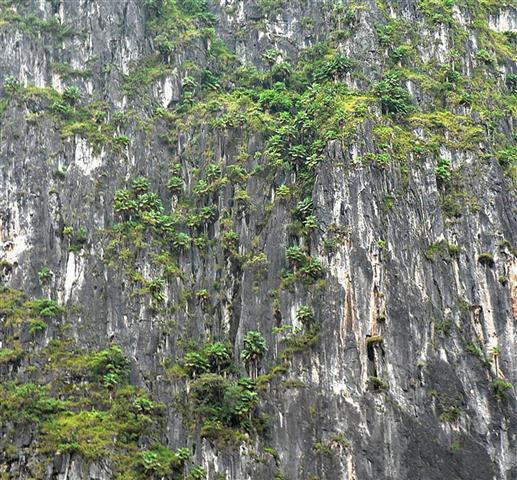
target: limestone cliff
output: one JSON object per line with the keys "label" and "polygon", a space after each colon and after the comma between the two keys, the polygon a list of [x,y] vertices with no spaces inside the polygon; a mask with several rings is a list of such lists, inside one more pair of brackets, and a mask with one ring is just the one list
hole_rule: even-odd
{"label": "limestone cliff", "polygon": [[514,116],[517,106],[517,7],[506,0],[252,0],[0,0],[0,479],[220,479],[333,480],[400,479],[517,480],[517,440],[517,256],[517,152]]}

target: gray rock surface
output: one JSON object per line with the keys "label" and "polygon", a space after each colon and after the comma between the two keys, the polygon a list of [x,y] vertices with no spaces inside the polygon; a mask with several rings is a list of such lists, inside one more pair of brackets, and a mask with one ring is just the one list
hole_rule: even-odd
{"label": "gray rock surface", "polygon": [[[499,138],[515,143],[514,119],[509,109],[472,149],[440,144],[438,157],[449,158],[454,169],[461,172],[463,211],[452,219],[443,213],[443,193],[436,176],[436,156],[426,155],[384,165],[359,160],[378,150],[374,130],[381,120],[380,105],[372,105],[353,142],[330,139],[324,147],[324,160],[318,164],[311,195],[319,228],[298,240],[311,256],[319,259],[325,270],[324,281],[279,290],[282,271],[288,267],[285,251],[296,239],[288,227],[294,205],[275,200],[275,189],[284,182],[296,183],[296,172],[253,175],[243,184],[251,202],[244,210],[235,199],[236,184],[227,183],[205,201],[228,215],[240,237],[239,253],[266,254],[267,267],[232,261],[220,240],[229,227],[220,216],[203,230],[210,243],[205,251],[192,247],[176,259],[183,276],[165,281],[165,308],[155,311],[150,295],[138,296],[117,258],[110,257],[108,229],[120,220],[113,210],[114,194],[136,176],[146,176],[168,211],[176,209],[179,199],[166,188],[172,163],[179,162],[187,193],[192,194],[196,167],[204,173],[208,161],[231,166],[245,149],[248,173],[264,164],[267,132],[245,128],[216,129],[201,112],[197,121],[171,125],[152,116],[156,106],[173,111],[185,93],[184,80],[191,72],[189,61],[204,66],[211,62],[200,43],[177,48],[168,58],[165,71],[133,98],[124,88],[126,76],[158,50],[149,29],[149,2],[134,0],[33,0],[15,6],[21,12],[66,25],[73,34],[60,37],[53,31],[24,28],[22,22],[0,22],[0,84],[12,75],[25,87],[53,88],[59,93],[72,83],[84,93],[81,102],[103,101],[110,123],[118,111],[131,109],[134,116],[111,134],[129,137],[121,149],[110,143],[96,146],[82,134],[66,135],[50,114],[52,99],[41,94],[8,100],[0,119],[0,257],[9,265],[2,282],[36,297],[50,296],[69,308],[67,317],[74,340],[87,349],[103,348],[111,342],[120,344],[131,363],[131,381],[166,405],[163,441],[172,448],[188,445],[211,479],[442,479],[517,480],[517,403],[513,387],[502,401],[493,394],[491,382],[500,376],[517,386],[517,262],[515,251],[517,225],[515,188],[496,159]],[[288,373],[268,383],[258,408],[269,417],[267,430],[237,448],[222,448],[188,429],[173,399],[188,387],[167,377],[163,363],[181,353],[182,339],[228,338],[238,359],[246,331],[261,330],[269,347],[260,374],[278,364],[283,346],[274,328],[290,324],[301,326],[295,315],[300,305],[310,305],[322,329],[314,345],[292,356]],[[265,2],[225,0],[209,3],[217,32],[240,61],[267,70],[263,54],[273,47],[294,65],[305,49],[330,38],[348,25],[341,2],[310,0],[279,3],[278,13],[263,14]],[[465,57],[457,60],[466,79],[475,72],[480,40],[468,2],[455,2],[453,24],[428,25],[419,1],[342,3],[354,12],[352,29],[338,41],[340,53],[357,60],[357,74],[343,79],[349,86],[366,90],[383,77],[388,53],[378,40],[377,27],[390,16],[409,22],[420,39],[413,52],[417,59],[444,63],[454,45],[454,25],[466,25],[469,48]],[[71,480],[113,478],[110,465],[65,454],[54,457],[41,478]],[[1,478],[30,479],[39,457],[27,453],[34,431],[16,432],[17,460],[7,462],[0,453]],[[492,32],[516,29],[516,11],[511,5],[485,13]],[[154,247],[150,238],[136,256],[136,266],[149,280],[162,274],[149,259]],[[416,105],[424,109],[442,111],[415,78],[406,84]],[[85,230],[80,248],[71,250],[63,227]],[[499,62],[499,89],[504,90],[504,74],[517,71],[515,61]],[[56,71],[59,63],[84,72],[65,77]],[[49,284],[43,285],[37,273],[47,266],[54,274]],[[210,291],[208,309],[192,293],[202,289]],[[485,251],[493,255],[493,266],[477,261]],[[468,346],[478,345],[486,362],[469,353]],[[42,348],[53,337],[52,325],[40,340]],[[476,117],[467,107],[456,107],[455,114]],[[457,416],[452,422],[442,418],[452,408]],[[498,366],[490,356],[495,346],[499,347]],[[14,376],[14,371],[2,370],[3,381]],[[430,256],[429,248],[434,245],[446,246]],[[383,341],[368,343],[367,338],[379,335]],[[459,246],[459,252],[447,250],[447,245]],[[1,99],[11,98],[0,86]],[[384,384],[372,385],[372,376]]]}

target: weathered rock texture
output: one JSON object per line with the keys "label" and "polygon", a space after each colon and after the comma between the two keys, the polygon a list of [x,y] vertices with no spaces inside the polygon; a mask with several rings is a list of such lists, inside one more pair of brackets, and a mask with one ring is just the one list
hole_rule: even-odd
{"label": "weathered rock texture", "polygon": [[[46,321],[47,330],[36,334],[8,327],[4,310],[0,352],[22,350],[1,363],[2,380],[50,385],[56,380],[44,365],[51,339],[66,336],[87,352],[119,344],[130,362],[130,382],[164,405],[163,422],[155,439],[172,449],[186,446],[209,479],[442,479],[517,480],[517,404],[512,383],[517,385],[516,274],[515,246],[517,227],[515,188],[509,175],[515,158],[515,33],[517,13],[511,2],[425,1],[208,1],[209,20],[189,13],[199,2],[182,2],[176,18],[159,1],[129,0],[1,1],[0,35],[0,233],[3,283],[34,298],[53,298],[66,308],[66,313]],[[269,346],[257,374],[277,373],[262,380],[258,404],[250,415],[262,419],[262,427],[239,428],[244,437],[226,444],[200,431],[202,420],[185,412],[193,379],[171,373],[193,343],[229,340],[240,375],[246,374],[240,358],[245,333],[260,330]],[[0,479],[170,478],[153,470],[123,477],[111,455],[85,455],[82,449],[42,443],[45,429],[33,419],[13,425],[5,407],[0,440]],[[169,213],[182,212],[180,231],[189,235],[185,248],[171,245],[149,227],[118,233],[112,228],[129,217],[114,210],[114,194],[144,176]],[[322,144],[308,181],[290,144],[274,159],[271,136],[280,131],[280,142],[289,137],[279,119],[282,110],[294,117],[322,101],[327,107],[306,133],[297,122],[298,145]],[[266,90],[281,80],[294,95],[306,95],[313,82],[334,89],[346,84],[357,100],[332,105],[341,92],[280,108],[258,99],[240,103],[234,93],[239,88]],[[324,78],[292,79],[305,67],[304,51],[326,42],[332,47],[319,59],[350,58],[353,64]],[[399,87],[409,95],[410,110],[395,111],[375,86],[395,70]],[[323,273],[307,278],[286,259],[286,249],[295,245],[322,265]],[[284,354],[291,325],[306,343]],[[178,269],[169,276],[155,256],[166,251]],[[295,209],[305,198],[312,198],[311,225]],[[297,314],[301,306],[309,306],[315,327],[304,325]],[[185,218],[215,205],[209,220],[188,222]],[[181,193],[167,186],[171,175],[182,179]],[[79,99],[62,96],[72,84],[80,89]],[[288,61],[292,73],[269,73]],[[151,441],[142,434],[137,448],[150,448]],[[215,186],[200,193],[202,179]],[[279,195],[282,184],[291,187],[291,194]],[[204,69],[218,77],[215,86]],[[167,15],[176,20],[160,27]],[[53,274],[38,275],[46,266]]]}

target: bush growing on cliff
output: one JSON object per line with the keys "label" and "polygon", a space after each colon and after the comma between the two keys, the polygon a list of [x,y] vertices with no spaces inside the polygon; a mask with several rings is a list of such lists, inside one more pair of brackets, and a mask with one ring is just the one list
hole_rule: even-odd
{"label": "bush growing on cliff", "polygon": [[204,351],[207,357],[211,371],[219,372],[231,366],[231,352],[229,346],[221,342],[216,342],[210,344],[205,347]]}
{"label": "bush growing on cliff", "polygon": [[207,373],[202,375],[191,383],[191,390],[195,413],[202,418],[220,421],[224,425],[230,427],[240,427],[248,415],[258,402],[258,396],[256,392],[254,383],[251,379],[243,378],[236,381],[227,378],[217,374]]}
{"label": "bush growing on cliff", "polygon": [[277,82],[272,89],[262,91],[259,96],[259,102],[262,108],[269,110],[273,113],[276,113],[288,111],[293,107],[293,102],[289,92],[283,82]]}
{"label": "bush growing on cliff", "polygon": [[32,383],[26,383],[22,385],[18,385],[13,382],[5,382],[0,385],[0,398],[3,400],[0,403],[0,419],[2,423],[8,421],[17,424],[28,422],[39,422],[43,420],[48,416],[63,410],[66,404],[63,401],[52,398],[49,391],[46,387]]}
{"label": "bush growing on cliff", "polygon": [[197,465],[192,468],[188,477],[188,480],[202,480],[207,478],[207,472],[205,468],[201,466]]}
{"label": "bush growing on cliff", "polygon": [[481,265],[493,268],[495,264],[495,262],[494,258],[492,254],[488,252],[482,252],[478,257],[478,261]]}
{"label": "bush growing on cliff", "polygon": [[81,94],[82,96],[80,89],[76,86],[70,86],[65,88],[63,94],[63,98],[68,104],[72,105],[76,105],[79,101],[81,98]]}
{"label": "bush growing on cliff", "polygon": [[324,276],[325,271],[319,260],[313,257],[309,257],[306,264],[300,269],[300,273],[305,276],[307,280],[315,280]]}
{"label": "bush growing on cliff", "polygon": [[183,360],[184,367],[187,373],[193,376],[203,373],[207,372],[209,369],[209,363],[205,353],[203,352],[187,352]]}
{"label": "bush growing on cliff", "polygon": [[509,89],[512,93],[517,93],[517,74],[512,73],[508,73],[506,77],[506,81]]}
{"label": "bush growing on cliff", "polygon": [[48,326],[46,322],[40,319],[35,319],[30,322],[29,329],[29,333],[34,334],[32,335],[37,334],[43,332],[47,329]]}
{"label": "bush growing on cliff", "polygon": [[121,348],[117,346],[112,346],[110,348],[94,353],[90,360],[90,366],[94,375],[102,379],[103,382],[106,386],[111,387],[121,382],[127,374],[129,364]]}
{"label": "bush growing on cliff", "polygon": [[189,375],[194,376],[209,372],[218,373],[230,368],[232,365],[232,358],[230,346],[221,342],[214,342],[206,345],[201,349],[197,351],[191,351],[186,353],[183,359],[183,367]]}
{"label": "bush growing on cliff", "polygon": [[297,311],[296,315],[296,319],[302,323],[305,324],[309,324],[314,318],[314,314],[312,310],[309,306],[305,305],[302,305]]}
{"label": "bush growing on cliff", "polygon": [[21,86],[19,82],[16,78],[12,76],[7,76],[4,80],[3,86],[6,93],[10,95],[13,95],[21,89]]}
{"label": "bush growing on cliff", "polygon": [[492,381],[492,389],[495,395],[498,400],[505,400],[507,392],[513,388],[513,384],[501,378],[497,378]]}
{"label": "bush growing on cliff", "polygon": [[248,331],[244,337],[244,347],[241,353],[241,357],[251,372],[252,377],[256,377],[258,373],[258,366],[264,355],[267,349],[265,340],[262,334],[257,331]]}
{"label": "bush growing on cliff", "polygon": [[441,158],[435,170],[436,176],[439,184],[445,185],[451,178],[452,174],[451,162],[450,159],[444,158]]}
{"label": "bush growing on cliff", "polygon": [[517,188],[517,147],[513,146],[508,147],[508,148],[498,151],[496,155],[498,161],[501,166],[504,170],[507,175],[511,178],[516,188]]}
{"label": "bush growing on cliff", "polygon": [[54,274],[53,273],[48,267],[43,267],[38,273],[38,277],[41,283],[48,283],[52,278]]}
{"label": "bush growing on cliff", "polygon": [[171,475],[177,475],[182,473],[186,464],[190,459],[190,450],[187,448],[180,448],[178,451],[174,451],[162,445],[158,444],[152,447],[152,448],[141,453],[140,458],[140,467],[148,474],[158,475],[160,477],[167,477]]}
{"label": "bush growing on cliff", "polygon": [[294,266],[301,266],[305,263],[306,259],[306,256],[299,246],[296,245],[288,248],[286,253],[286,257],[290,264]]}
{"label": "bush growing on cliff", "polygon": [[167,185],[170,191],[176,193],[180,192],[183,188],[184,183],[182,178],[178,176],[174,175],[170,177],[170,178]]}
{"label": "bush growing on cliff", "polygon": [[36,312],[43,317],[55,317],[61,314],[65,311],[64,307],[59,306],[58,302],[48,299],[39,299],[33,301],[32,305]]}
{"label": "bush growing on cliff", "polygon": [[346,56],[338,55],[331,60],[324,62],[321,66],[317,67],[313,75],[313,80],[318,83],[329,80],[334,80],[336,81],[341,78],[352,69],[354,65],[354,61]]}
{"label": "bush growing on cliff", "polygon": [[457,0],[420,0],[418,3],[419,7],[424,14],[430,19],[432,23],[437,24],[443,23],[446,24],[454,22],[453,15],[453,10]]}
{"label": "bush growing on cliff", "polygon": [[399,74],[391,72],[386,75],[385,79],[377,84],[374,89],[374,93],[380,98],[382,107],[383,113],[396,114],[406,114],[415,108],[413,107],[411,100],[411,96],[407,89],[401,86]]}

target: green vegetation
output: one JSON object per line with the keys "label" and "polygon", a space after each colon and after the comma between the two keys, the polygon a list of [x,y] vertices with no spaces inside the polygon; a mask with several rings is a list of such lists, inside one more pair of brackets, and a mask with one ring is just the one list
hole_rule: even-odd
{"label": "green vegetation", "polygon": [[493,268],[495,264],[495,262],[494,258],[492,254],[488,252],[482,252],[478,257],[478,261],[481,265]]}
{"label": "green vegetation", "polygon": [[10,0],[2,0],[0,3],[0,26],[4,24],[13,24],[25,33],[33,36],[44,35],[47,40],[51,39],[60,43],[63,39],[71,37],[75,34],[70,26],[65,24],[61,23],[59,19],[53,16],[46,19],[39,17],[25,2],[21,2]]}
{"label": "green vegetation", "polygon": [[383,336],[379,335],[371,335],[373,336],[368,336],[366,340],[367,345],[370,345],[382,343],[384,340]]}
{"label": "green vegetation", "polygon": [[[513,181],[515,188],[517,188],[517,146],[509,146],[511,147],[501,150],[499,150],[496,154],[499,163],[506,173]],[[517,93],[517,91],[514,91],[514,97]]]}
{"label": "green vegetation", "polygon": [[[325,176],[330,151],[334,170],[348,183],[360,176],[378,178],[383,186],[370,200],[379,211],[381,230],[372,238],[385,263],[400,246],[388,244],[385,229],[414,192],[412,180],[434,172],[447,238],[456,238],[448,228],[465,221],[464,212],[475,214],[484,207],[474,196],[476,181],[499,167],[517,184],[517,157],[514,139],[508,139],[508,119],[517,114],[516,75],[506,72],[515,54],[515,36],[490,31],[485,13],[495,2],[459,2],[455,0],[419,0],[416,7],[426,18],[416,26],[392,15],[381,0],[372,11],[376,36],[383,54],[375,63],[342,55],[344,39],[352,37],[365,4],[326,2],[321,6],[332,30],[327,39],[295,54],[270,48],[263,51],[256,65],[243,63],[216,34],[216,21],[205,0],[144,0],[152,54],[133,63],[122,84],[124,110],[114,110],[113,103],[89,94],[81,79],[98,72],[99,63],[94,58],[79,72],[67,64],[52,64],[52,72],[61,75],[64,91],[23,85],[25,78],[5,77],[0,115],[23,109],[27,128],[35,130],[43,119],[53,124],[66,143],[77,137],[87,139],[95,154],[124,166],[128,184],[110,180],[115,196],[101,199],[109,208],[112,200],[115,223],[104,231],[87,231],[80,218],[67,215],[61,237],[71,251],[86,257],[99,245],[111,276],[119,270],[124,274],[120,287],[127,296],[129,312],[139,312],[160,334],[159,351],[174,351],[173,365],[163,362],[174,392],[180,392],[171,401],[183,416],[185,430],[223,445],[236,445],[265,428],[266,420],[259,412],[260,393],[269,388],[303,388],[299,378],[277,379],[287,373],[292,361],[316,354],[325,323],[314,301],[325,286],[328,265],[355,233],[351,226],[328,225],[315,179]],[[0,351],[0,364],[14,376],[1,386],[0,418],[20,429],[35,424],[35,448],[52,455],[62,452],[79,454],[90,460],[105,459],[114,464],[117,478],[206,478],[204,468],[192,465],[188,448],[170,449],[163,444],[161,406],[129,383],[129,363],[121,347],[111,344],[89,351],[77,347],[66,331],[69,320],[80,337],[81,324],[52,298],[29,300],[18,292],[6,289],[0,293],[0,313],[5,317],[6,344]],[[263,284],[269,288],[277,342],[268,354],[264,334],[254,330],[245,333],[240,357],[234,358],[235,345],[225,338],[228,320],[231,339],[240,338],[236,303],[242,277],[250,280],[253,294],[262,295]],[[26,1],[0,0],[0,26],[49,40],[48,55],[62,51],[62,40],[76,35],[54,15],[44,20],[27,11]],[[279,228],[287,247],[281,277],[271,271],[276,259],[262,246],[277,218],[288,219]],[[460,246],[440,239],[421,253],[437,268],[460,258]],[[265,19],[280,14],[286,2],[261,0],[249,25],[266,32]],[[429,39],[446,27],[447,48],[439,58],[425,59],[421,38]],[[314,443],[316,454],[330,456],[349,446],[342,435]],[[438,410],[441,421],[456,422],[462,413],[456,402],[443,402]],[[51,190],[56,195],[73,177],[54,165]],[[453,335],[461,328],[447,316],[434,321],[434,332]],[[154,95],[165,79],[173,85],[174,97],[167,107]],[[499,378],[491,386],[500,400],[513,387]],[[44,266],[37,274],[46,294],[54,274]],[[284,323],[281,313],[297,304],[296,327]],[[384,379],[370,376],[367,387],[376,392],[389,389]],[[473,66],[462,63],[473,37],[477,46]],[[476,259],[484,266],[495,267],[493,254],[484,252]],[[108,172],[102,172],[90,195],[96,199]],[[311,33],[317,27],[315,19],[303,18],[299,22]],[[466,350],[484,360],[482,349],[473,343]],[[365,339],[368,346],[384,342],[380,334]],[[154,151],[167,158],[133,158]],[[469,24],[460,26],[455,12],[463,13]],[[109,65],[103,65],[102,76],[111,80]],[[236,14],[235,5],[227,4],[224,12]],[[236,43],[249,32],[235,31]],[[257,329],[271,320],[256,318]],[[330,257],[320,261],[322,251]]]}
{"label": "green vegetation", "polygon": [[351,443],[345,437],[342,433],[336,433],[331,436],[327,441],[320,441],[315,443],[313,447],[316,452],[321,455],[325,455],[329,457],[335,455],[339,455],[342,451],[350,447]]}
{"label": "green vegetation", "polygon": [[219,342],[213,342],[205,345],[202,349],[188,352],[184,356],[182,364],[183,368],[188,375],[194,377],[200,374],[209,372],[216,373],[220,373],[231,368],[232,366],[232,354],[229,345]]}
{"label": "green vegetation", "polygon": [[436,176],[439,184],[446,184],[450,179],[452,174],[451,169],[451,162],[449,159],[441,158],[435,170]]}
{"label": "green vegetation", "polygon": [[168,477],[172,475],[178,477],[183,473],[184,469],[190,458],[190,452],[188,448],[181,448],[177,451],[173,451],[159,444],[157,444],[150,449],[142,452],[140,463],[145,473],[149,475],[157,475],[161,477]]}
{"label": "green vegetation", "polygon": [[438,257],[446,261],[450,261],[452,259],[458,259],[460,252],[460,248],[457,244],[452,244],[445,240],[441,240],[430,245],[425,253],[426,259],[430,261],[435,261]]}
{"label": "green vegetation", "polygon": [[407,89],[401,86],[401,82],[400,75],[396,72],[390,72],[386,75],[385,79],[377,84],[374,89],[374,93],[381,99],[383,113],[392,114],[399,114],[403,115],[410,112],[415,108],[412,104],[411,97]]}
{"label": "green vegetation", "polygon": [[315,258],[308,256],[297,246],[288,247],[286,254],[287,259],[293,269],[293,272],[287,272],[286,275],[294,275],[294,278],[302,278],[309,282],[312,282],[324,276],[324,269],[319,260]]}
{"label": "green vegetation", "polygon": [[43,267],[38,273],[38,277],[41,283],[47,283],[52,279],[54,274],[53,273],[48,267]]}
{"label": "green vegetation", "polygon": [[[78,348],[74,340],[66,336],[65,329],[60,329],[58,335],[44,347],[38,349],[30,343],[20,346],[17,333],[6,339],[10,347],[0,350],[0,364],[10,366],[13,370],[11,380],[0,382],[0,423],[4,424],[5,446],[14,441],[19,431],[33,426],[34,437],[29,449],[50,458],[60,453],[75,453],[90,461],[109,461],[116,477],[136,480],[158,475],[179,479],[188,474],[193,478],[203,478],[203,468],[192,464],[190,450],[186,447],[173,452],[159,443],[162,421],[163,405],[152,400],[147,392],[129,384],[129,363],[122,349],[115,344],[100,350],[88,351]],[[49,317],[62,314],[63,309],[50,300],[27,300],[23,292],[3,288],[0,292],[0,310],[9,329],[21,329],[27,318],[31,335],[36,335],[48,326],[37,314]],[[7,462],[15,459],[16,452],[8,448],[5,452]],[[28,365],[39,365],[38,369],[18,369],[22,360]]]}
{"label": "green vegetation", "polygon": [[259,331],[248,331],[244,337],[244,342],[241,358],[254,378],[239,376],[239,367],[235,364],[230,346],[220,342],[207,343],[203,347],[187,351],[181,360],[168,369],[170,377],[183,378],[189,383],[188,394],[178,401],[187,423],[199,426],[202,437],[211,439],[219,444],[238,444],[244,440],[260,426],[261,421],[254,412],[259,400],[255,379],[258,373],[258,367],[266,349],[265,339]]}
{"label": "green vegetation", "polygon": [[12,76],[9,76],[5,78],[3,85],[4,91],[9,95],[13,95],[17,93],[21,88],[21,86],[19,82],[16,78]]}
{"label": "green vegetation", "polygon": [[252,377],[256,378],[258,374],[258,367],[267,349],[265,340],[262,334],[257,331],[248,331],[244,337],[244,346],[240,356],[251,372]]}
{"label": "green vegetation", "polygon": [[492,389],[494,394],[498,400],[504,400],[509,390],[513,389],[513,384],[501,378],[497,378],[492,381]]}
{"label": "green vegetation", "polygon": [[238,431],[243,429],[248,430],[252,427],[250,414],[258,402],[258,395],[255,390],[255,386],[252,380],[245,377],[233,381],[217,374],[206,373],[191,382],[191,399],[194,416],[202,421],[202,435],[208,438],[216,439],[229,433],[228,429],[236,429],[237,438],[239,438]]}
{"label": "green vegetation", "polygon": [[448,406],[450,407],[445,408],[440,415],[440,420],[445,421],[443,422],[455,423],[459,419],[461,412],[461,411],[458,407],[452,406]]}
{"label": "green vegetation", "polygon": [[368,377],[368,385],[372,391],[385,391],[389,389],[389,386],[387,382],[380,378],[375,376],[372,376]]}
{"label": "green vegetation", "polygon": [[456,0],[419,0],[419,7],[421,10],[429,19],[433,24],[449,24],[453,23],[453,8],[456,4]]}
{"label": "green vegetation", "polygon": [[314,319],[314,313],[312,309],[308,306],[306,305],[302,305],[297,311],[296,315],[296,319],[300,322],[304,324],[310,324]]}

